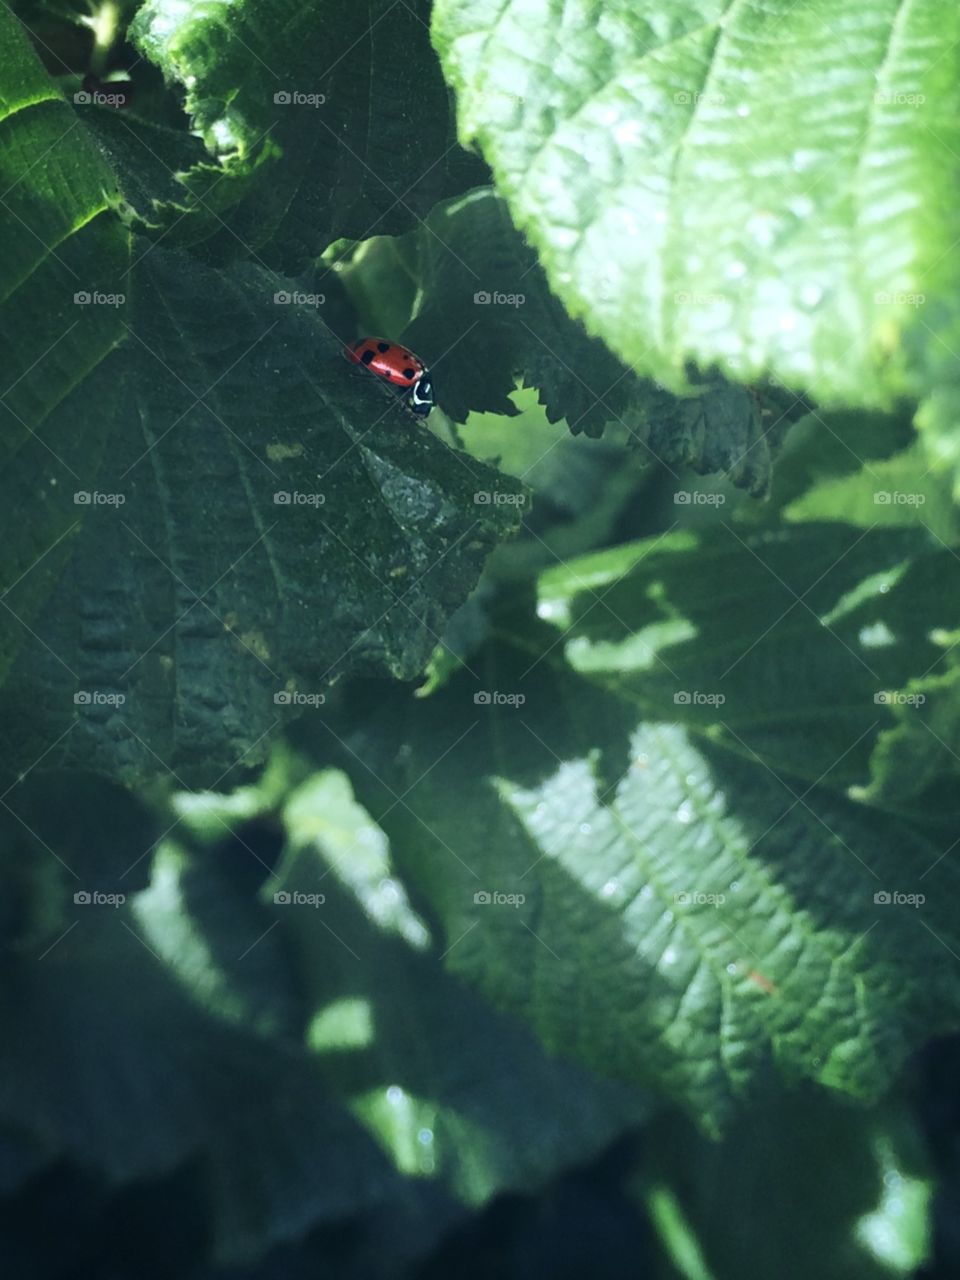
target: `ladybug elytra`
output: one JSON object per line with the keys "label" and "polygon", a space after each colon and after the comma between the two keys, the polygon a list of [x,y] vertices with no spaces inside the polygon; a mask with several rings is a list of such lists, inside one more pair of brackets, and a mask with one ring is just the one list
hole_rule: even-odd
{"label": "ladybug elytra", "polygon": [[376,376],[400,389],[410,410],[418,416],[426,417],[434,405],[432,379],[422,360],[403,346],[377,337],[368,337],[357,340],[346,349],[346,355],[351,362],[363,366]]}

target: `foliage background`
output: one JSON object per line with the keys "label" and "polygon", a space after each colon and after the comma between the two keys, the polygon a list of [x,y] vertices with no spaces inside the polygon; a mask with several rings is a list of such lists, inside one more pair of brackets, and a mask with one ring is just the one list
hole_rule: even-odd
{"label": "foliage background", "polygon": [[[0,10],[0,320],[4,341],[0,737],[0,1255],[7,1275],[46,1278],[583,1276],[670,1278],[952,1276],[958,1267],[958,702],[957,343],[958,21],[930,0],[900,3],[525,0],[352,3],[25,0]],[[440,405],[425,426],[341,358],[343,343],[370,331],[405,341],[434,371]]]}

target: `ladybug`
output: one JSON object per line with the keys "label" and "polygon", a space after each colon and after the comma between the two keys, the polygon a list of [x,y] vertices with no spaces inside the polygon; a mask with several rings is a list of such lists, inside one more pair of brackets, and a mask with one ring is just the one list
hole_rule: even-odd
{"label": "ladybug", "polygon": [[408,407],[415,415],[426,418],[434,406],[432,378],[421,359],[401,345],[376,337],[368,337],[357,340],[346,349],[346,356],[351,362],[365,367],[376,376],[400,389]]}

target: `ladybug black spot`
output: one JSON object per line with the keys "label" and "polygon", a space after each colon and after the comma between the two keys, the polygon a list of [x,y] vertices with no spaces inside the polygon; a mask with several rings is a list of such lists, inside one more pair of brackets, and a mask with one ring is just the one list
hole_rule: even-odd
{"label": "ladybug black spot", "polygon": [[402,371],[402,375],[405,379],[410,380],[414,379],[415,374],[415,370],[412,368],[407,368]]}
{"label": "ladybug black spot", "polygon": [[362,353],[361,358],[362,362],[366,365],[370,364],[374,358],[374,353],[372,349],[367,349]]}
{"label": "ladybug black spot", "polygon": [[390,344],[385,342],[380,342],[378,345],[378,349],[380,353],[385,353],[389,350]]}

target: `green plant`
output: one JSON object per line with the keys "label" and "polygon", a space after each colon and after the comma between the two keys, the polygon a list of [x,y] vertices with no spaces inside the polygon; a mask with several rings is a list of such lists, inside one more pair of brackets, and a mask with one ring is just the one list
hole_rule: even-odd
{"label": "green plant", "polygon": [[[566,1171],[639,1134],[622,1187],[650,1234],[642,1274],[695,1277],[907,1275],[929,1257],[931,1177],[909,1092],[911,1054],[960,1023],[955,838],[960,749],[957,384],[960,288],[951,201],[958,174],[957,18],[932,4],[647,2],[404,0],[387,8],[249,0],[227,4],[31,1],[0,10],[4,485],[0,637],[0,1002],[12,1037],[0,1069],[1,1237],[36,1276],[74,1274],[58,1242],[21,1239],[45,1177],[69,1168],[96,1222],[148,1185],[160,1218],[185,1198],[197,1224],[175,1266],[200,1276],[294,1259],[313,1274],[401,1276],[429,1265],[443,1238],[504,1193],[540,1194]],[[358,333],[384,333],[421,353],[435,375],[439,407],[425,425],[341,355]],[[741,1168],[778,1189],[763,1243],[733,1228]],[[819,1229],[800,1229],[792,1201],[820,1197]],[[95,1242],[101,1265],[142,1269]],[[123,76],[134,98],[119,111],[109,89]]]}

